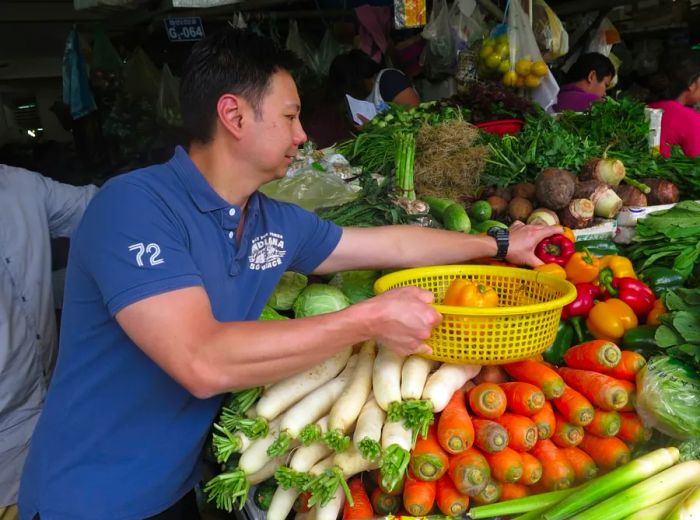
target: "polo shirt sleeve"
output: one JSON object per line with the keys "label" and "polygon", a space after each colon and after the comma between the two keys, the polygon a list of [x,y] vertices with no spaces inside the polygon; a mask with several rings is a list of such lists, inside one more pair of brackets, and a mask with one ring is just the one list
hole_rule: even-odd
{"label": "polo shirt sleeve", "polygon": [[293,257],[288,269],[306,274],[312,273],[333,251],[339,243],[342,233],[342,228],[331,222],[322,219],[315,214],[292,204],[284,204],[285,211],[290,213],[288,222],[295,222],[297,231],[296,241]]}
{"label": "polo shirt sleeve", "polygon": [[155,192],[143,186],[119,178],[119,182],[104,187],[97,195],[88,209],[76,237],[77,257],[80,263],[97,285],[104,302],[112,316],[126,306],[154,295],[186,287],[203,285],[202,279],[189,250],[189,242],[184,227],[180,225],[177,216]]}

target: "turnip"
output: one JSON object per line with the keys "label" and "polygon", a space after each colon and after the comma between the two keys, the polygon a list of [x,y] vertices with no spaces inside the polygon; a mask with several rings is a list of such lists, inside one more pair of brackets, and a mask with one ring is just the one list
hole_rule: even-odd
{"label": "turnip", "polygon": [[384,410],[388,411],[391,403],[401,403],[401,371],[405,358],[398,354],[383,346],[380,346],[377,353],[373,369],[373,382],[374,395],[378,405]]}
{"label": "turnip", "polygon": [[365,459],[372,460],[376,459],[381,454],[381,438],[382,428],[387,415],[377,404],[373,394],[372,393],[361,410],[353,436],[353,443]]}
{"label": "turnip", "polygon": [[468,381],[478,375],[481,369],[480,365],[457,364],[443,363],[441,367],[429,377],[423,393],[423,398],[431,401],[433,405],[433,409],[435,413],[441,412],[445,407],[456,390],[460,388]]}
{"label": "turnip", "polygon": [[305,371],[294,375],[267,388],[256,405],[256,414],[268,420],[272,420],[309,393],[338,375],[345,366],[352,352],[352,347],[347,347],[321,363]]}
{"label": "turnip", "polygon": [[559,224],[559,219],[557,214],[553,211],[547,208],[536,208],[530,215],[527,220],[526,224],[539,225],[550,226]]}
{"label": "turnip", "polygon": [[603,159],[595,158],[588,161],[584,166],[579,176],[580,180],[584,181],[593,180],[598,181],[613,186],[617,186],[625,177],[626,172],[624,164],[620,160],[605,158]]}

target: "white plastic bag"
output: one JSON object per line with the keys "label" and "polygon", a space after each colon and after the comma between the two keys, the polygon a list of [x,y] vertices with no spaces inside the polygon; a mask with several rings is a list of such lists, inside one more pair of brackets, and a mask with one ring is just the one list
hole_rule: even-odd
{"label": "white plastic bag", "polygon": [[157,114],[160,119],[169,125],[174,126],[182,126],[182,121],[179,100],[179,79],[173,75],[168,65],[164,64],[161,71],[160,84],[157,105]]}
{"label": "white plastic bag", "polygon": [[311,52],[309,46],[302,38],[299,31],[298,25],[296,20],[290,18],[289,25],[289,29],[286,41],[286,48],[292,52],[307,66],[312,67]]}
{"label": "white plastic bag", "polygon": [[454,35],[450,23],[450,11],[445,0],[436,0],[431,11],[430,20],[422,32],[422,36],[428,41],[425,58],[424,72],[429,79],[439,79],[446,75],[451,75],[454,70],[457,54]]}
{"label": "white plastic bag", "polygon": [[535,0],[533,7],[533,29],[536,37],[536,41],[545,61],[550,62],[556,59],[567,54],[569,50],[569,36],[562,23],[556,14],[547,4],[544,0]]}
{"label": "white plastic bag", "polygon": [[476,5],[475,0],[455,0],[450,9],[450,25],[454,34],[455,45],[458,51],[468,48],[473,43],[484,36],[487,32],[487,28],[484,16],[480,9]]}
{"label": "white plastic bag", "polygon": [[599,27],[590,40],[586,49],[586,52],[596,52],[608,56],[612,49],[613,45],[620,41],[620,35],[618,31],[608,18],[604,18]]}

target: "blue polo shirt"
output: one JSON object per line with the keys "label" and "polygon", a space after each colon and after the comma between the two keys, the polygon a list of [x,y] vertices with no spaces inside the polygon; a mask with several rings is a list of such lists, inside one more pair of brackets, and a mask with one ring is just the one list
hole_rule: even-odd
{"label": "blue polo shirt", "polygon": [[24,471],[19,496],[20,518],[29,520],[38,512],[43,520],[141,519],[162,512],[193,488],[199,478],[199,455],[222,398],[197,399],[162,370],[128,338],[113,317],[123,307],[153,295],[191,286],[203,286],[208,294],[215,317],[221,321],[255,320],[285,269],[309,273],[328,257],[340,239],[341,229],[296,206],[275,201],[257,192],[250,197],[240,243],[235,239],[242,209],[223,200],[210,186],[183,149],[178,149],[170,162],[133,172],[108,181],[89,206],[71,244],[58,361]]}

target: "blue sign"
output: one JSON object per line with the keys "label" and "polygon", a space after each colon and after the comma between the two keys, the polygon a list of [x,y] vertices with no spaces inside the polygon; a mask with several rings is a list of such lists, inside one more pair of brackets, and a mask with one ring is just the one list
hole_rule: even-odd
{"label": "blue sign", "polygon": [[170,41],[177,42],[187,42],[196,41],[204,38],[204,31],[202,21],[200,17],[171,17],[164,20],[166,32]]}

